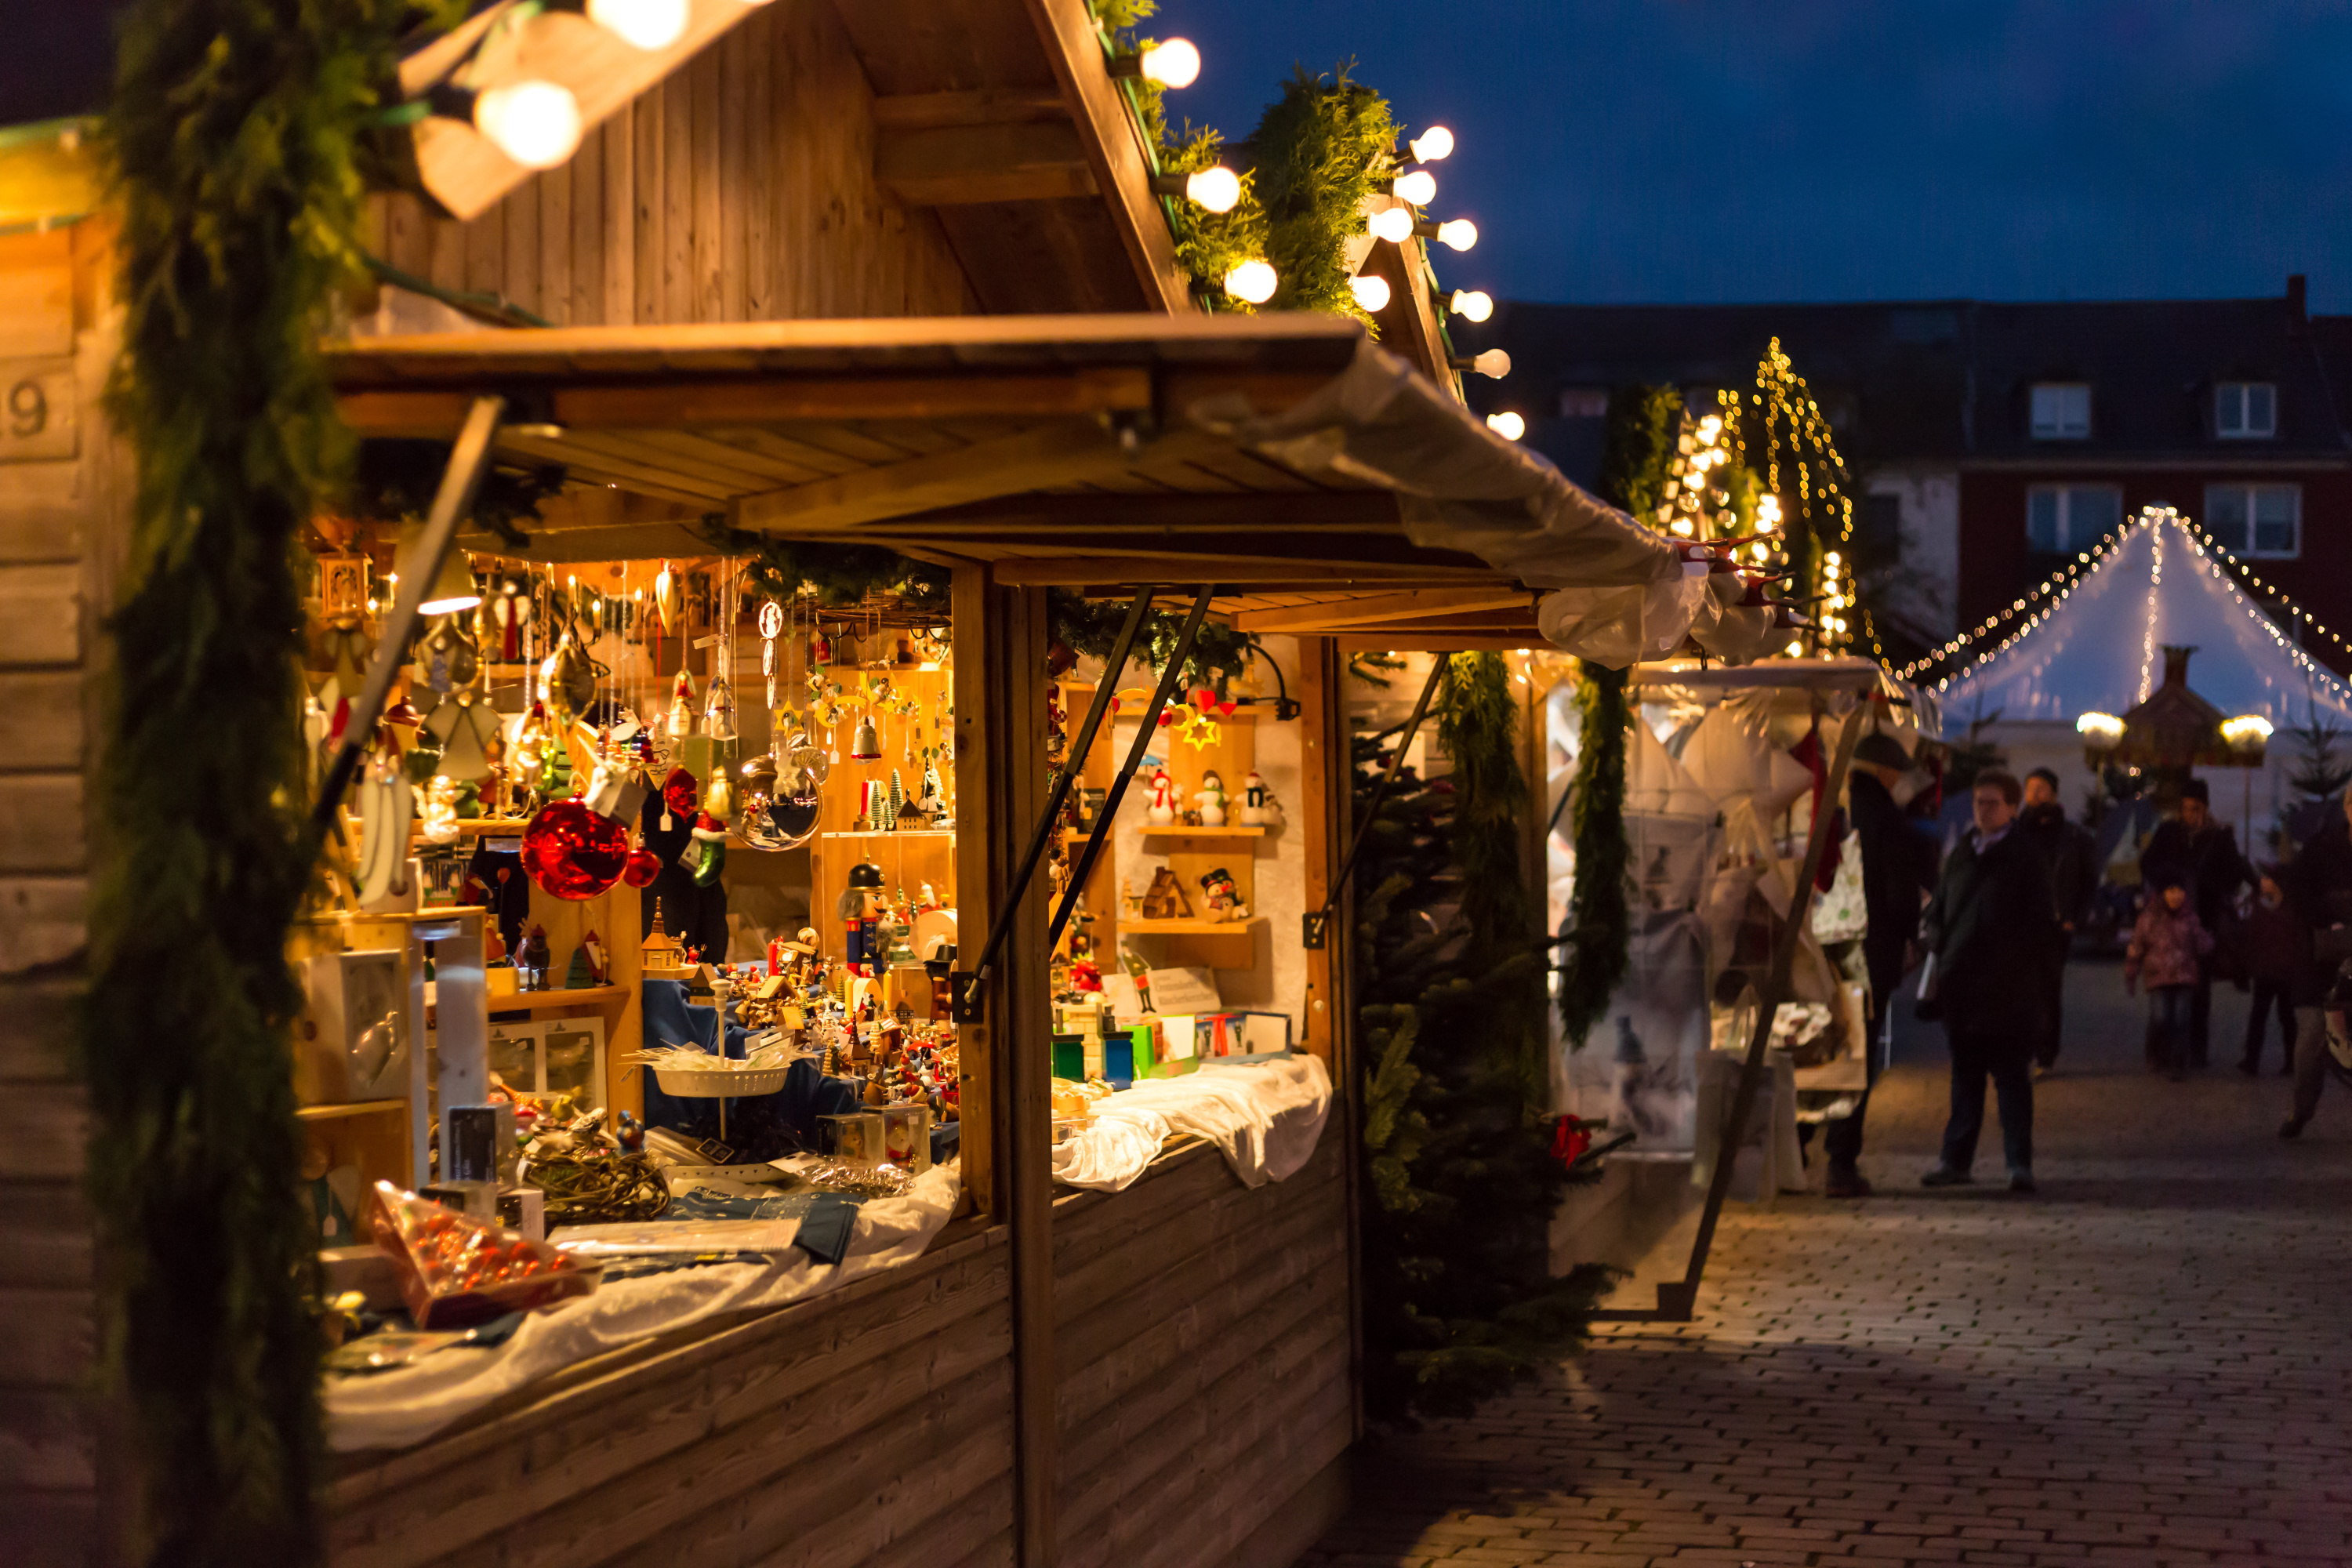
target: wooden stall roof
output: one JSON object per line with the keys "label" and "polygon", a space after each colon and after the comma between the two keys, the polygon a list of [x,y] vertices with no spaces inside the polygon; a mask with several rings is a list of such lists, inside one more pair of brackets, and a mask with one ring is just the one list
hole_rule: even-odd
{"label": "wooden stall roof", "polygon": [[[1365,646],[1537,647],[1533,591],[1474,553],[1421,547],[1407,537],[1398,490],[1328,466],[1310,472],[1191,416],[1208,406],[1275,416],[1329,386],[1358,361],[1364,337],[1356,322],[1322,316],[1122,316],[800,321],[659,328],[594,328],[358,340],[333,345],[330,357],[344,416],[362,437],[450,437],[472,396],[495,390],[511,399],[498,458],[518,466],[562,464],[572,482],[520,553],[551,561],[716,553],[728,528],[772,536],[885,544],[918,559],[992,561],[1010,582],[1105,588],[1145,582],[1228,584],[1218,610],[1255,630],[1339,635]],[[1474,417],[1449,402],[1441,435],[1475,461],[1518,463]]]}

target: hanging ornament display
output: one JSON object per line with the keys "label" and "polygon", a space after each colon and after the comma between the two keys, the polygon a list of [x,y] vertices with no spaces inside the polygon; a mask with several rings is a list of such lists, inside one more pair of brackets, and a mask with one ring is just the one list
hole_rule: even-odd
{"label": "hanging ornament display", "polygon": [[850,755],[853,760],[863,762],[878,761],[883,754],[877,730],[870,709],[862,714],[853,735]]}
{"label": "hanging ornament display", "polygon": [[693,817],[698,810],[700,799],[699,784],[693,773],[683,766],[673,768],[664,780],[662,789],[666,813],[665,830],[675,830],[670,818],[685,819]]}
{"label": "hanging ornament display", "polygon": [[737,739],[735,702],[728,676],[722,672],[711,675],[703,704],[704,733],[716,742],[728,742]]}
{"label": "hanging ornament display", "polygon": [[394,760],[379,752],[370,760],[357,791],[362,833],[354,890],[361,904],[373,904],[405,889],[410,849],[410,826],[415,815],[415,793]]}
{"label": "hanging ornament display", "polygon": [[499,741],[499,717],[473,689],[462,689],[435,708],[423,727],[439,743],[441,752],[436,773],[458,780],[479,780],[490,772],[488,748]]}
{"label": "hanging ornament display", "polygon": [[435,692],[446,693],[473,685],[478,672],[478,650],[477,643],[465,633],[457,616],[443,617],[434,630],[419,640],[412,675],[413,682]]}
{"label": "hanging ornament display", "polygon": [[674,686],[673,696],[666,725],[667,733],[673,739],[689,738],[695,731],[694,690],[690,675],[682,668],[677,673]]}
{"label": "hanging ornament display", "polygon": [[697,858],[692,875],[693,883],[698,887],[709,887],[720,879],[726,861],[727,850],[725,824],[708,812],[698,815],[691,833]]}
{"label": "hanging ornament display", "polygon": [[538,886],[555,897],[574,901],[593,898],[609,889],[623,876],[631,857],[626,826],[590,808],[583,800],[570,799],[550,804],[536,814],[522,837],[520,857],[525,869]]}
{"label": "hanging ornament display", "polygon": [[640,847],[630,850],[625,859],[621,874],[622,880],[634,889],[643,889],[653,883],[662,869],[663,861],[649,850]]}

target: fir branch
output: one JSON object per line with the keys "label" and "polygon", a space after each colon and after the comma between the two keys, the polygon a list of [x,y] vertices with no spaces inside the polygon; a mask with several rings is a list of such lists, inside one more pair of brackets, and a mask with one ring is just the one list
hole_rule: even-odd
{"label": "fir branch", "polygon": [[1625,672],[1586,662],[1580,682],[1580,742],[1570,817],[1576,863],[1557,1005],[1570,1049],[1581,1049],[1627,971],[1631,935],[1630,881],[1631,855],[1623,816],[1627,765]]}
{"label": "fir branch", "polygon": [[1265,213],[1267,258],[1280,279],[1269,309],[1321,310],[1351,316],[1371,326],[1371,319],[1354,298],[1345,258],[1345,240],[1365,231],[1361,203],[1394,168],[1393,150],[1400,129],[1385,99],[1350,79],[1346,62],[1328,76],[1298,68],[1279,99],[1266,109],[1251,140],[1256,174],[1255,194]]}

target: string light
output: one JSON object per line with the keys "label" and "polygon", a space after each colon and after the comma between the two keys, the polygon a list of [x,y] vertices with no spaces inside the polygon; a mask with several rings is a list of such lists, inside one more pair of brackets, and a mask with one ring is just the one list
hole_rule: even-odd
{"label": "string light", "polygon": [[1192,85],[1198,76],[1202,63],[1197,47],[1181,37],[1168,39],[1139,53],[1112,53],[1108,63],[1108,74],[1115,79],[1139,77],[1168,89],[1181,89]]}
{"label": "string light", "polygon": [[1377,275],[1364,274],[1350,279],[1350,289],[1359,305],[1369,312],[1377,313],[1386,309],[1391,299],[1391,287],[1385,279]]}
{"label": "string light", "polygon": [[1395,206],[1372,215],[1367,221],[1368,231],[1376,238],[1402,245],[1412,239],[1415,230],[1415,221],[1409,207]]}
{"label": "string light", "polygon": [[[1758,525],[1782,531],[1791,513],[1818,548],[1829,542],[1816,569],[1823,613],[1811,635],[1816,652],[1833,658],[1850,639],[1853,627],[1848,613],[1861,608],[1851,560],[1853,526],[1853,504],[1844,492],[1847,470],[1819,405],[1776,336],[1758,366],[1755,390],[1744,402],[1738,392],[1718,393],[1721,427],[1728,431],[1738,460],[1752,473],[1758,470],[1749,458],[1750,414],[1764,447],[1763,492],[1755,504]],[[1784,549],[1755,552],[1759,566],[1786,564]],[[1783,459],[1790,468],[1784,484]]]}
{"label": "string light", "polygon": [[1524,417],[1515,411],[1505,410],[1486,416],[1486,422],[1488,427],[1507,440],[1517,441],[1523,437],[1526,428]]}
{"label": "string light", "polygon": [[1278,279],[1275,269],[1264,260],[1254,259],[1242,262],[1228,271],[1223,279],[1224,290],[1235,298],[1252,304],[1261,304],[1271,299],[1276,289]]}
{"label": "string light", "polygon": [[2179,520],[2203,550],[2218,556],[2241,578],[2272,600],[2292,618],[2297,620],[2348,654],[2352,654],[2352,642],[2316,620],[2313,614],[2275,585],[2267,583],[2242,561],[2192,521],[2185,518]]}
{"label": "string light", "polygon": [[1420,137],[1409,140],[1408,150],[1414,162],[1426,163],[1441,161],[1449,156],[1454,147],[1454,138],[1448,129],[1441,125],[1433,125],[1425,129]]}
{"label": "string light", "polygon": [[1425,207],[1434,200],[1437,187],[1434,176],[1424,170],[1414,170],[1397,175],[1392,185],[1392,194],[1399,199],[1416,206]]}

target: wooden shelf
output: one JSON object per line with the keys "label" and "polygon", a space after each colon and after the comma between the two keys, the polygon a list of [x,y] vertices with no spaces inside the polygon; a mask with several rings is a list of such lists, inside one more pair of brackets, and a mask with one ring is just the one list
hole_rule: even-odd
{"label": "wooden shelf", "polygon": [[897,839],[927,838],[953,839],[956,830],[951,829],[916,829],[886,831],[845,831],[824,833],[817,836],[822,839]]}
{"label": "wooden shelf", "polygon": [[488,1009],[490,1015],[528,1015],[584,1005],[610,1005],[625,1000],[628,994],[626,988],[615,984],[575,989],[555,989],[519,993],[490,997]]}
{"label": "wooden shelf", "polygon": [[405,1097],[365,1101],[325,1104],[298,1107],[298,1118],[304,1121],[322,1121],[353,1117],[383,1112],[398,1112],[405,1114],[409,1107],[409,1100]]}
{"label": "wooden shelf", "polygon": [[1255,839],[1265,836],[1269,828],[1262,825],[1216,826],[1188,826],[1181,825],[1156,826],[1148,824],[1140,830],[1145,838],[1183,838],[1225,842]]}
{"label": "wooden shelf", "polygon": [[1137,919],[1122,919],[1119,927],[1120,934],[1160,935],[1238,935],[1251,932],[1270,922],[1266,916],[1252,916],[1243,920],[1216,921],[1198,918],[1154,921]]}

